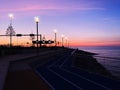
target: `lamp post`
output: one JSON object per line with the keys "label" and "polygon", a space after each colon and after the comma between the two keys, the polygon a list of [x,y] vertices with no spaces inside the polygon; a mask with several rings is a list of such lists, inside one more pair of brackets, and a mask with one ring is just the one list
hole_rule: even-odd
{"label": "lamp post", "polygon": [[62,47],[64,47],[64,35],[61,35],[62,39]]}
{"label": "lamp post", "polygon": [[14,17],[14,15],[12,13],[8,15],[10,19],[10,26],[12,26],[12,20]]}
{"label": "lamp post", "polygon": [[37,33],[36,31],[37,35],[37,42],[36,40],[37,46],[37,56],[39,51],[38,46],[38,29],[39,17],[35,17],[36,27]]}
{"label": "lamp post", "polygon": [[66,42],[66,46],[67,48],[67,43],[68,37],[65,37]]}
{"label": "lamp post", "polygon": [[10,20],[10,27],[9,25],[6,31],[6,34],[10,36],[10,48],[12,45],[12,35],[15,35],[15,32],[12,26],[12,20],[14,17],[14,15],[12,14],[7,15],[9,16]]}
{"label": "lamp post", "polygon": [[55,45],[56,47],[57,45],[57,31],[58,30],[54,29],[55,37],[55,41],[54,39]]}

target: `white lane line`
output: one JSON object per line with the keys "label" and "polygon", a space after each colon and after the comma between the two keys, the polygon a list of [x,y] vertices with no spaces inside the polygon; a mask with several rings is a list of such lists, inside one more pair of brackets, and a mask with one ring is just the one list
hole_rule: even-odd
{"label": "white lane line", "polygon": [[[59,58],[52,64],[48,66],[49,68],[55,66],[56,63],[63,59],[65,59],[64,62],[58,67],[62,67],[68,58],[70,58],[71,54],[70,56],[68,55],[67,54],[65,58],[65,56]],[[77,50],[73,50],[73,54],[75,51]]]}
{"label": "white lane line", "polygon": [[47,69],[54,73],[61,78],[74,86],[80,90],[84,90],[83,89],[70,81],[65,78],[54,71],[49,68]]}
{"label": "white lane line", "polygon": [[67,57],[66,57],[63,63],[59,66],[60,68],[63,67],[64,64],[69,60],[70,56],[69,56]]}
{"label": "white lane line", "polygon": [[72,51],[71,54],[72,55],[79,49],[76,49]]}
{"label": "white lane line", "polygon": [[84,77],[75,73],[74,73],[63,68],[61,68],[61,69],[74,75],[86,80],[92,83],[104,88],[108,90],[112,90],[110,88],[106,87],[103,85],[91,80]]}
{"label": "white lane line", "polygon": [[70,53],[72,54],[68,56],[60,66],[60,68],[63,67],[63,66],[69,59],[75,52],[77,49],[74,50]]}
{"label": "white lane line", "polygon": [[36,73],[38,75],[45,81],[52,90],[56,90],[55,89],[44,77],[35,69],[34,70]]}
{"label": "white lane line", "polygon": [[70,55],[65,59],[67,60],[63,60],[65,61],[60,65],[60,68],[63,67],[64,64],[68,61],[71,56],[73,56],[73,54],[78,50],[76,49],[72,51],[71,54],[72,55]]}
{"label": "white lane line", "polygon": [[61,57],[57,59],[50,65],[48,65],[48,67],[52,67],[64,57]]}

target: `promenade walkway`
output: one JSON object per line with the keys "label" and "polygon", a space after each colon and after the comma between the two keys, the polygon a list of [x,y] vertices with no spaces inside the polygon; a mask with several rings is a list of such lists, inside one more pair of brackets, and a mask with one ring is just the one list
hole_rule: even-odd
{"label": "promenade walkway", "polygon": [[[80,69],[77,68],[73,66],[74,57],[71,55],[75,52],[72,50],[68,50],[66,51],[61,53],[57,55],[53,58],[50,58],[50,60],[42,65],[38,66],[35,68],[34,69],[37,74],[47,83],[52,90],[119,90],[120,88],[120,82],[112,79],[110,78],[105,77],[94,73],[91,73],[87,71]],[[35,52],[33,55],[33,53],[31,54],[26,54],[16,55],[12,55],[5,57],[0,58],[0,90],[3,90],[3,85],[4,87],[5,80],[9,66],[10,61],[18,61],[22,59],[25,59],[36,56]],[[46,50],[45,52],[39,53],[39,55],[46,54],[52,52],[56,52],[53,50],[54,51],[49,50],[49,51]]]}
{"label": "promenade walkway", "polygon": [[[9,55],[8,56],[0,57],[0,90],[3,90],[4,85],[7,74],[10,62],[13,61],[18,61],[23,59],[37,56],[37,54],[35,53],[29,53],[27,54],[25,53],[23,54]],[[45,50],[45,51],[40,52],[39,55],[46,54],[54,51]]]}

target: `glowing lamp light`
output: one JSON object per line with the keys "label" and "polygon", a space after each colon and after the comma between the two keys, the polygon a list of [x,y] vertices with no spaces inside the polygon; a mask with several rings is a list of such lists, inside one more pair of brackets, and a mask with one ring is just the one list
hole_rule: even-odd
{"label": "glowing lamp light", "polygon": [[65,35],[61,35],[62,39],[64,36]]}
{"label": "glowing lamp light", "polygon": [[12,19],[14,18],[14,16],[11,12],[8,16]]}
{"label": "glowing lamp light", "polygon": [[39,17],[35,17],[34,20],[35,18],[35,22],[39,22]]}
{"label": "glowing lamp light", "polygon": [[58,30],[54,29],[54,32],[57,33],[57,31]]}

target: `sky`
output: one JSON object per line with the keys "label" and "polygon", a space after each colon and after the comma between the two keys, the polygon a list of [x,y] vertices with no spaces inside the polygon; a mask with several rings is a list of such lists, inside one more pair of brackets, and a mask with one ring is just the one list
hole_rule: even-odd
{"label": "sky", "polygon": [[[38,16],[40,20],[39,25],[39,34],[41,34],[46,37],[47,40],[54,40],[54,34],[53,30],[55,29],[58,31],[57,34],[57,41],[61,41],[61,37],[62,33],[65,37],[69,37],[67,41],[69,41],[70,45],[75,46],[97,46],[110,45],[120,46],[120,1],[118,0],[0,0],[1,1],[0,6],[0,35],[6,34],[5,33],[5,32],[10,23],[10,19],[8,16],[9,12],[14,14],[13,22],[13,26],[16,33],[26,34],[35,33],[36,35],[36,24],[34,20],[34,16]],[[24,37],[15,39],[17,37],[14,37],[13,43],[17,42],[17,43],[21,41],[25,42],[30,41],[28,38]],[[0,43],[5,43],[10,41],[7,37],[0,37]]]}

